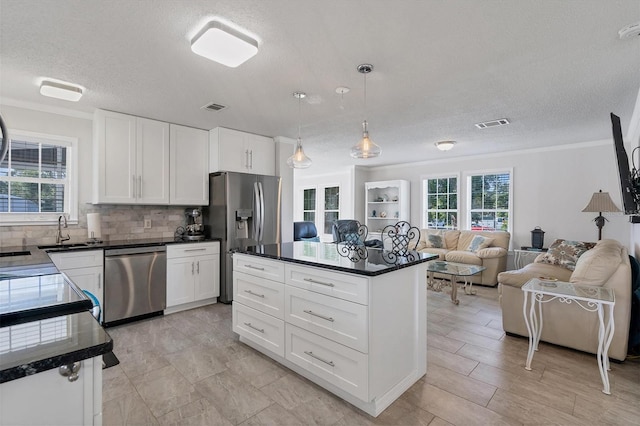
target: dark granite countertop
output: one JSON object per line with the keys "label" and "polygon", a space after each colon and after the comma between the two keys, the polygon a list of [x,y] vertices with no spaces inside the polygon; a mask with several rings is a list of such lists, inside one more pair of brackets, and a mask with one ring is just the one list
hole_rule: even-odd
{"label": "dark granite countertop", "polygon": [[52,369],[64,365],[102,355],[113,350],[113,341],[106,331],[102,328],[89,311],[54,317],[18,325],[0,328],[0,383],[6,382]]}
{"label": "dark granite countertop", "polygon": [[375,276],[412,266],[435,259],[437,255],[413,251],[409,251],[404,255],[381,249],[360,247],[361,253],[354,256],[345,257],[344,246],[333,243],[300,241],[286,243],[255,246],[237,252],[241,253],[327,269],[367,276]]}

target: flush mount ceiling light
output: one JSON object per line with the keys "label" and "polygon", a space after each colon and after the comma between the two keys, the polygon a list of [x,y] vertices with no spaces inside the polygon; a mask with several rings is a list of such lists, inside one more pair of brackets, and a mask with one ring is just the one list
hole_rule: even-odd
{"label": "flush mount ceiling light", "polygon": [[[363,122],[363,136],[359,143],[355,145],[351,148],[350,154],[352,158],[360,159],[364,159],[378,157],[381,153],[381,147],[370,140],[367,125],[366,118]],[[358,72],[362,73],[364,77],[364,102],[365,118],[366,116],[366,75],[373,70],[373,65],[369,64],[362,64],[357,67]]]}
{"label": "flush mount ceiling light", "polygon": [[298,123],[298,136],[294,153],[287,161],[287,165],[292,168],[296,168],[303,169],[310,167],[312,160],[303,152],[302,142],[300,134],[301,118],[301,99],[305,98],[306,94],[302,92],[294,92],[293,96],[298,99],[299,118]]}
{"label": "flush mount ceiling light", "polygon": [[218,21],[210,21],[198,32],[191,42],[191,48],[193,52],[206,58],[222,64],[229,67],[235,68],[255,55],[258,51],[258,42],[251,37]]}
{"label": "flush mount ceiling light", "polygon": [[448,151],[452,149],[456,142],[454,141],[438,141],[440,142],[436,142],[435,145],[439,150],[444,151]]}
{"label": "flush mount ceiling light", "polygon": [[41,95],[64,100],[76,102],[83,96],[83,89],[80,87],[65,83],[48,80],[42,80],[40,87],[40,91]]}

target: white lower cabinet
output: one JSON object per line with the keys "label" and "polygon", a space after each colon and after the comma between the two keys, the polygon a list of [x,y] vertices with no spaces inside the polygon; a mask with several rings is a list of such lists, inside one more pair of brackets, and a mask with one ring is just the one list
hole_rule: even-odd
{"label": "white lower cabinet", "polygon": [[103,272],[103,265],[104,263],[103,250],[83,250],[63,252],[50,252],[49,256],[58,269],[62,272],[79,288],[83,290],[87,290],[97,298],[101,308],[104,309],[103,298],[104,291],[103,286],[104,281]]}
{"label": "white lower cabinet", "polygon": [[240,340],[330,391],[373,416],[379,414],[426,373],[426,287],[424,283],[426,268],[423,264],[407,267],[374,276],[367,276],[243,254],[233,254],[234,273],[233,331],[240,335]]}
{"label": "white lower cabinet", "polygon": [[0,425],[96,425],[102,425],[102,356],[80,361],[81,365],[77,380],[70,382],[67,377],[63,377],[56,368],[0,384]]}
{"label": "white lower cabinet", "polygon": [[215,302],[220,293],[220,257],[219,242],[199,242],[201,243],[173,244],[167,246],[167,307],[169,312],[192,308],[196,306]]}

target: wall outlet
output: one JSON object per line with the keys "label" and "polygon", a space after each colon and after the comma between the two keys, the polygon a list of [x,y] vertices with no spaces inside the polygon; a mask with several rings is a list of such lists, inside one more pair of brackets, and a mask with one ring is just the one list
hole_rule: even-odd
{"label": "wall outlet", "polygon": [[151,219],[144,219],[144,229],[151,229],[152,227]]}

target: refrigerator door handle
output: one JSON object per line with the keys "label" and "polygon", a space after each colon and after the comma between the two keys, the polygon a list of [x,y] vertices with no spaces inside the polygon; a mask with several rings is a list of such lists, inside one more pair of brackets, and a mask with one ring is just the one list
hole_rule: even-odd
{"label": "refrigerator door handle", "polygon": [[260,197],[260,225],[259,223],[260,231],[259,240],[261,243],[264,237],[264,224],[265,216],[264,195],[264,191],[262,186],[262,182],[258,182],[258,185]]}
{"label": "refrigerator door handle", "polygon": [[259,242],[260,238],[259,234],[260,232],[260,219],[261,215],[260,208],[261,204],[260,203],[260,194],[258,184],[258,182],[254,182],[254,204],[253,227],[253,239]]}

